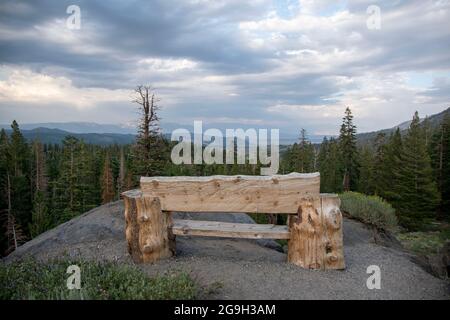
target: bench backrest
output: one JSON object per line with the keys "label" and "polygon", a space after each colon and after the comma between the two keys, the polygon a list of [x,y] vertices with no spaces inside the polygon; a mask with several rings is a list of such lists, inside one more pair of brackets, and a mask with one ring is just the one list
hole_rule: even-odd
{"label": "bench backrest", "polygon": [[231,212],[254,213],[279,213],[292,214],[297,212],[302,199],[318,199],[320,195],[320,173],[305,174],[293,173],[286,175],[262,176],[218,176],[196,177],[142,177],[140,183],[142,192],[147,195],[151,195],[159,198],[161,203],[161,209],[165,211],[198,212]]}

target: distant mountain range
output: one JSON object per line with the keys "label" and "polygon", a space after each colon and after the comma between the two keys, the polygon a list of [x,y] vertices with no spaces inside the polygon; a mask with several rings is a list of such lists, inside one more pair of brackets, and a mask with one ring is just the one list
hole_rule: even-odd
{"label": "distant mountain range", "polygon": [[[356,136],[359,144],[364,144],[369,143],[375,140],[376,136],[380,133],[385,133],[383,134],[389,135],[394,132],[399,128],[401,133],[406,133],[412,121],[413,120],[409,120],[402,123],[392,128],[376,131],[364,133],[357,134]],[[427,117],[429,123],[431,128],[435,128],[439,126],[442,122],[446,113],[450,113],[450,108],[447,109],[437,114],[432,115]],[[424,118],[421,119],[422,123],[425,118]]]}
{"label": "distant mountain range", "polygon": [[[24,137],[29,141],[37,139],[43,143],[48,144],[58,144],[62,142],[66,136],[73,136],[87,143],[92,144],[107,146],[116,144],[121,145],[133,143],[135,139],[135,135],[131,134],[107,133],[75,133],[62,130],[58,129],[42,128],[36,128],[29,130],[21,130]],[[10,134],[11,129],[5,130]]]}
{"label": "distant mountain range", "polygon": [[[137,129],[129,124],[120,125],[114,124],[101,124],[89,122],[69,122],[65,123],[46,123],[24,124],[18,123],[25,138],[30,141],[38,138],[41,142],[49,144],[59,144],[66,136],[71,135],[83,140],[87,143],[101,145],[107,145],[116,144],[120,145],[134,143]],[[402,123],[392,128],[370,132],[357,134],[358,143],[361,144],[369,143],[374,140],[379,133],[384,133],[388,135],[393,132],[399,127],[402,132],[406,132],[412,120]],[[165,136],[169,138],[172,131],[178,128],[184,128],[193,133],[193,126],[164,122],[162,125],[162,130]],[[437,114],[428,117],[428,121],[432,127],[437,127],[442,121],[446,113],[450,113],[450,108],[449,108]],[[290,145],[297,141],[299,137],[291,134],[280,135],[280,145]],[[315,144],[320,144],[323,139],[324,135],[310,135],[308,138]],[[0,125],[0,129],[3,128],[10,132],[10,125]],[[226,127],[226,123],[218,127]],[[205,125],[204,130],[210,128]],[[243,130],[247,129],[244,125]]]}
{"label": "distant mountain range", "polygon": [[[32,140],[37,138],[44,143],[60,143],[66,135],[71,135],[83,140],[88,143],[103,145],[116,144],[127,144],[134,141],[137,130],[132,125],[102,124],[87,122],[70,122],[66,123],[24,123],[26,124],[18,123],[23,134],[27,139]],[[184,125],[176,123],[165,122],[161,124],[163,134],[169,138],[172,131],[179,128],[184,128],[193,133],[193,125]],[[298,136],[291,134],[280,135],[280,144],[288,145],[298,141]],[[320,143],[324,136],[322,135],[310,135],[309,138],[313,143]],[[0,124],[0,129],[5,129],[8,133],[11,128],[9,124]],[[224,124],[216,124],[225,135],[225,128],[230,125]],[[205,131],[212,126],[205,125],[203,129]],[[242,126],[245,131],[250,127]]]}
{"label": "distant mountain range", "polygon": [[[26,124],[19,123],[20,129],[23,130],[32,130],[45,128],[48,129],[59,129],[57,130],[78,134],[94,133],[101,134],[136,134],[136,130],[135,126],[127,124],[120,125],[118,124],[101,124],[90,122],[52,122],[48,123],[24,123]],[[2,124],[0,128],[10,129],[10,125]]]}

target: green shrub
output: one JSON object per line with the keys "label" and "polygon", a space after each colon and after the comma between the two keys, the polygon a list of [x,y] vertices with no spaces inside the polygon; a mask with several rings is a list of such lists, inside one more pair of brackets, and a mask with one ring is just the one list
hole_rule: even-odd
{"label": "green shrub", "polygon": [[393,231],[397,231],[397,219],[395,213],[395,209],[388,203],[378,196],[369,196],[354,192],[346,192],[339,195],[341,202],[341,210],[351,216],[351,217],[361,221],[367,224],[372,225],[379,229]]}
{"label": "green shrub", "polygon": [[437,253],[444,246],[446,239],[442,237],[439,232],[410,232],[406,233],[402,233],[397,236],[405,248],[417,254],[422,254],[424,255]]}
{"label": "green shrub", "polygon": [[[159,299],[194,299],[197,294],[197,287],[191,278],[185,273],[171,274],[150,278],[136,267],[103,262],[71,261],[58,261],[46,264],[32,260],[8,264],[0,264],[0,300],[8,300],[37,299],[41,300],[78,299],[100,300]],[[70,275],[66,273],[67,267],[73,264],[79,266],[81,271],[81,290],[69,290],[66,285],[67,279]]]}
{"label": "green shrub", "polygon": [[435,254],[439,252],[445,248],[446,243],[450,241],[450,226],[448,223],[441,221],[431,221],[422,229],[426,229],[423,231],[411,232],[406,232],[398,234],[397,236],[405,248],[417,254],[424,255]]}

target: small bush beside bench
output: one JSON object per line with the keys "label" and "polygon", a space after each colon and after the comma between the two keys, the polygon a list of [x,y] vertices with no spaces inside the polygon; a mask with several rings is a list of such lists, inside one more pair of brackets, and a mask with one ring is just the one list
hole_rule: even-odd
{"label": "small bush beside bench", "polygon": [[397,222],[397,218],[395,214],[395,210],[391,205],[381,198],[377,196],[369,196],[355,192],[346,192],[339,195],[341,202],[341,211],[349,215],[349,216],[362,222],[373,226],[379,229],[393,232],[397,230],[398,226]]}

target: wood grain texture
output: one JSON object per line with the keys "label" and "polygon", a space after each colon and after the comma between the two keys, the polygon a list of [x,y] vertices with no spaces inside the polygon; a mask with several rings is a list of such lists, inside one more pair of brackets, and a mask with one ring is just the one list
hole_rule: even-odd
{"label": "wood grain texture", "polygon": [[317,199],[304,199],[299,207],[296,215],[290,215],[288,218],[288,226],[290,234],[290,238],[288,242],[288,261],[292,263],[307,269],[324,269],[323,256],[325,249],[325,243],[320,202],[320,198]]}
{"label": "wood grain texture", "polygon": [[162,211],[159,199],[151,196],[146,195],[137,190],[133,190],[123,194],[125,202],[126,234],[128,244],[128,248],[135,262],[154,262],[158,260],[172,256],[174,252],[174,237],[171,232],[172,226],[172,215]]}
{"label": "wood grain texture", "polygon": [[324,263],[325,269],[345,269],[345,264],[343,246],[343,221],[342,214],[340,210],[340,198],[334,194],[321,194],[321,203],[323,219],[325,242],[326,240],[325,247]]}
{"label": "wood grain texture", "polygon": [[216,237],[227,237],[253,239],[289,239],[289,232],[287,226],[264,224],[255,224],[233,223],[210,221],[186,220],[180,220],[174,219],[173,232],[176,235],[203,236]]}
{"label": "wood grain texture", "polygon": [[340,200],[337,195],[329,194],[321,194],[319,199],[305,199],[299,207],[297,215],[290,215],[288,218],[288,226],[290,234],[290,238],[288,242],[288,261],[307,269],[345,269],[343,245],[342,215],[339,208],[340,204]]}
{"label": "wood grain texture", "polygon": [[319,173],[307,174],[294,173],[286,175],[262,176],[220,176],[198,177],[141,177],[141,191],[147,195],[160,198],[162,210],[170,211],[217,212],[269,213],[296,213],[301,199],[307,197],[318,198],[320,190],[320,177]]}
{"label": "wood grain texture", "polygon": [[127,243],[127,249],[133,260],[133,261],[137,263],[142,262],[142,254],[139,245],[139,225],[137,221],[137,210],[135,198],[133,197],[124,196],[125,216],[125,221],[126,227],[125,232]]}

